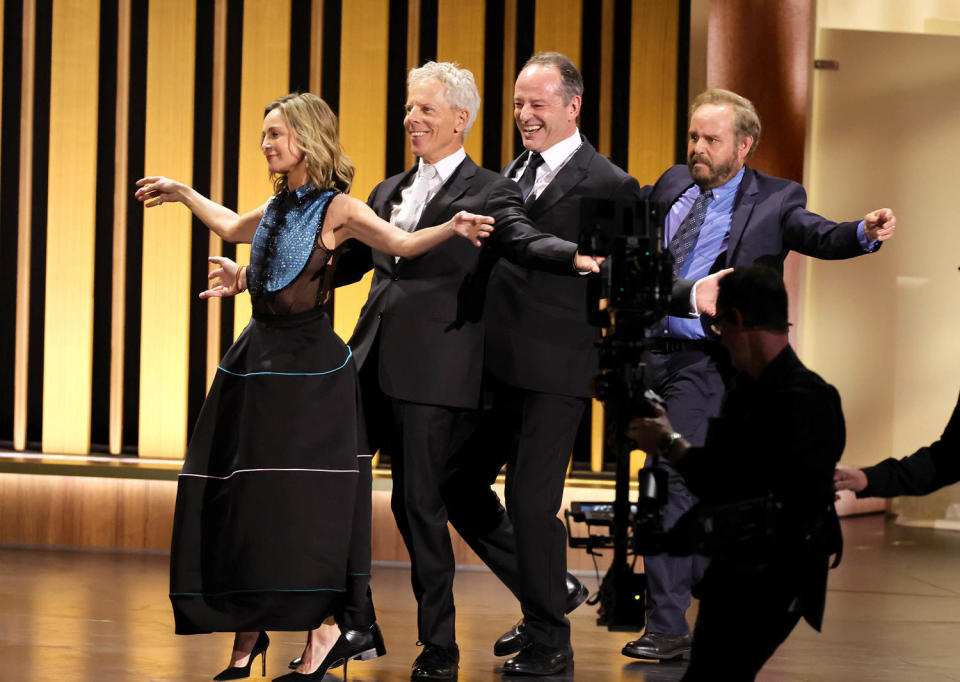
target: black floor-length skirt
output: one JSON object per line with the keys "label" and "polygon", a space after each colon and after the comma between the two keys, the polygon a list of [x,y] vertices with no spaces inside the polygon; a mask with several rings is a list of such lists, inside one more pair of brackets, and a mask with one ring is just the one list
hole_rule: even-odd
{"label": "black floor-length skirt", "polygon": [[341,606],[346,591],[364,593],[369,575],[371,486],[369,456],[360,433],[356,372],[349,348],[334,334],[327,316],[320,310],[287,316],[256,316],[225,355],[198,419],[178,485],[171,556],[171,598],[178,635],[217,631],[304,630],[314,628]]}

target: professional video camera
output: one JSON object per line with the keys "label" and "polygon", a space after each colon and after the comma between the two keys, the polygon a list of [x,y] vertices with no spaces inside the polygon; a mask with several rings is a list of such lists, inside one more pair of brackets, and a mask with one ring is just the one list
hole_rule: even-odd
{"label": "professional video camera", "polygon": [[[605,443],[616,455],[615,503],[574,502],[565,513],[570,545],[596,555],[599,548],[614,548],[613,561],[600,586],[598,624],[613,630],[640,630],[645,623],[645,575],[636,573],[627,557],[664,553],[686,555],[694,553],[711,555],[772,538],[777,505],[768,497],[709,508],[696,507],[665,533],[662,512],[667,496],[666,472],[657,466],[657,453],[649,453],[638,475],[638,495],[636,503],[629,502],[630,452],[637,446],[626,436],[629,423],[633,417],[655,416],[660,397],[646,389],[642,353],[645,347],[646,330],[667,313],[673,292],[672,257],[663,246],[663,210],[651,202],[628,203],[585,199],[581,205],[579,252],[607,258],[601,276],[590,282],[588,306],[594,323],[607,330],[599,344],[600,372],[592,384],[596,397],[605,403]],[[575,537],[570,521],[585,523],[589,534]]]}

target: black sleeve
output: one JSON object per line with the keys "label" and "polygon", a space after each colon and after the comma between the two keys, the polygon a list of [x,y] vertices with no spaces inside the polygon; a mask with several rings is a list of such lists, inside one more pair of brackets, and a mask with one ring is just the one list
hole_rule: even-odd
{"label": "black sleeve", "polygon": [[577,247],[574,243],[540,231],[531,223],[523,209],[520,190],[513,181],[497,183],[491,190],[482,212],[495,218],[494,230],[488,241],[495,252],[520,266],[557,274],[576,275],[573,263]]}
{"label": "black sleeve", "polygon": [[891,497],[899,495],[924,495],[950,484],[960,481],[960,397],[941,438],[929,446],[921,448],[911,455],[900,459],[889,458],[874,466],[864,469],[868,482],[867,488],[857,494],[857,497]]}

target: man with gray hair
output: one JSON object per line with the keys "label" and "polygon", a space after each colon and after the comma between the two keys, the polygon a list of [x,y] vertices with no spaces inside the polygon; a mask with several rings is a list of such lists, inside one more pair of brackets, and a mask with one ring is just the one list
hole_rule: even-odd
{"label": "man with gray hair", "polygon": [[[665,244],[674,256],[674,275],[693,280],[721,268],[764,263],[782,274],[784,260],[790,250],[818,258],[846,259],[874,252],[895,233],[896,217],[888,207],[867,213],[862,220],[837,223],[806,210],[806,193],[799,183],[763,174],[745,165],[759,143],[761,124],[751,101],[734,92],[712,88],[695,97],[690,110],[687,164],[670,167],[652,187],[642,188],[644,196],[669,208],[664,225]],[[649,384],[665,401],[670,420],[680,434],[694,446],[703,446],[709,418],[717,415],[725,388],[721,370],[728,361],[710,328],[713,321],[708,315],[696,320],[667,317],[650,332],[649,349],[643,356]],[[707,564],[703,557],[644,556],[648,595],[648,613],[645,635],[625,645],[621,653],[634,658],[666,660],[689,656],[692,638],[685,614],[689,605],[692,585],[700,579]],[[663,515],[669,529],[696,501],[681,477],[668,463],[660,460],[668,475],[668,501]]]}
{"label": "man with gray hair", "polygon": [[404,126],[418,163],[413,169],[384,180],[372,192],[367,203],[383,218],[410,231],[446,220],[462,209],[496,218],[493,233],[478,250],[464,240],[450,240],[416,259],[398,259],[368,248],[343,256],[337,270],[339,284],[355,279],[372,267],[375,271],[370,293],[349,343],[359,370],[372,445],[390,456],[393,479],[392,509],[411,559],[412,586],[418,602],[418,637],[425,647],[414,664],[412,679],[454,679],[458,671],[459,652],[456,644],[452,585],[455,565],[441,488],[463,419],[480,406],[484,335],[483,309],[488,277],[494,263],[500,255],[525,267],[538,268],[575,279],[576,272],[598,272],[596,260],[576,254],[576,244],[536,230],[527,220],[517,184],[475,164],[462,147],[481,100],[472,73],[453,64],[431,62],[410,71]]}

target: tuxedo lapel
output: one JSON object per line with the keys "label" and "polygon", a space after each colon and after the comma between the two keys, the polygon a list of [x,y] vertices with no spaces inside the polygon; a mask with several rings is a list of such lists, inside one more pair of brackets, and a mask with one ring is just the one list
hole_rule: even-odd
{"label": "tuxedo lapel", "polygon": [[512,179],[516,173],[519,166],[527,153],[526,151],[508,164],[501,172],[501,174],[509,179]]}
{"label": "tuxedo lapel", "polygon": [[434,225],[440,222],[440,216],[445,215],[450,206],[464,194],[469,188],[477,169],[476,164],[467,156],[424,209],[416,229]]}
{"label": "tuxedo lapel", "polygon": [[535,220],[552,206],[566,196],[572,189],[586,178],[589,165],[596,154],[595,150],[586,139],[581,136],[581,146],[544,189],[534,202],[527,207],[527,213],[531,219]]}
{"label": "tuxedo lapel", "polygon": [[742,238],[748,221],[756,202],[756,196],[758,192],[755,173],[750,168],[746,168],[744,176],[741,181],[740,191],[735,203],[731,220],[730,233],[726,253],[726,261],[723,267],[728,267],[730,263],[734,262],[733,258],[738,248]]}
{"label": "tuxedo lapel", "polygon": [[389,222],[392,205],[400,201],[400,195],[401,189],[409,184],[419,166],[415,165],[405,173],[396,175],[387,179],[383,182],[380,194],[381,198],[372,207],[379,217]]}

